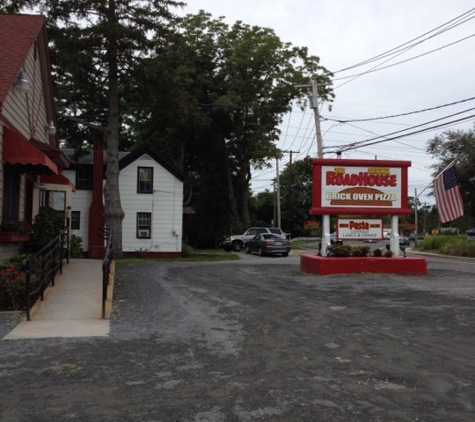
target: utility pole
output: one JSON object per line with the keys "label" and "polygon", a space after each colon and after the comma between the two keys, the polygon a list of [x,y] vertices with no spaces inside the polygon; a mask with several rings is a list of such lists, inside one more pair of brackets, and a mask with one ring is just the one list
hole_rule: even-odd
{"label": "utility pole", "polygon": [[314,116],[316,133],[317,147],[317,158],[323,158],[323,142],[321,133],[320,122],[319,110],[318,97],[318,86],[316,80],[312,80],[312,94],[313,95],[309,96],[310,106],[314,111]]}
{"label": "utility pole", "polygon": [[323,158],[323,141],[321,132],[319,111],[318,96],[318,85],[316,80],[312,80],[310,84],[295,85],[296,88],[312,88],[311,94],[308,94],[309,107],[313,109],[314,113],[315,127],[316,132],[317,148],[317,158]]}
{"label": "utility pole", "polygon": [[280,185],[279,164],[279,160],[277,157],[276,162],[276,205],[277,223],[277,227],[281,229],[281,210],[280,189]]}
{"label": "utility pole", "polygon": [[290,234],[292,230],[293,221],[292,206],[292,198],[293,194],[292,190],[293,180],[293,170],[292,166],[293,160],[293,153],[300,153],[300,151],[294,151],[290,150],[288,151],[283,151],[283,153],[288,153],[290,154],[288,167],[288,205],[287,203],[288,211],[288,225],[287,230]]}
{"label": "utility pole", "polygon": [[414,204],[415,220],[415,225],[414,232],[415,240],[414,240],[416,248],[418,245],[418,201],[419,203],[418,199],[417,188],[415,188]]}

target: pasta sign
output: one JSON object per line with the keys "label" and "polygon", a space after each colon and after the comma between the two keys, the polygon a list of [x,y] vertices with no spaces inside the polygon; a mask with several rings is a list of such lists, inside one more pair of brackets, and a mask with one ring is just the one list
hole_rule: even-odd
{"label": "pasta sign", "polygon": [[329,159],[313,159],[313,196],[311,214],[377,214],[402,215],[411,213],[408,204],[408,169],[411,165],[411,161],[359,160]]}

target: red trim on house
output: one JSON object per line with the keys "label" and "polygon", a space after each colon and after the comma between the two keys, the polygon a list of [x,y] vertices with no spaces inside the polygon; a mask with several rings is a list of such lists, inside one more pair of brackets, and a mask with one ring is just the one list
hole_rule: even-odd
{"label": "red trim on house", "polygon": [[30,139],[30,143],[41,151],[51,159],[58,167],[63,168],[68,168],[70,165],[68,160],[64,154],[61,150],[50,145],[46,143],[39,141],[35,139]]}
{"label": "red trim on house", "polygon": [[71,188],[74,193],[75,190],[75,186],[68,178],[61,174],[57,174],[59,175],[41,175],[40,178],[40,183],[50,184],[65,185],[71,187]]}
{"label": "red trim on house", "polygon": [[122,257],[125,258],[137,258],[154,259],[158,259],[163,258],[161,259],[170,258],[180,258],[181,256],[181,252],[152,252],[139,251],[135,252],[123,252]]}
{"label": "red trim on house", "polygon": [[103,181],[104,155],[102,142],[98,139],[98,135],[94,130],[93,134],[94,138],[93,163],[93,182],[92,199],[89,211],[88,244],[88,259],[103,259],[105,252],[104,240],[102,236],[105,225],[104,216],[103,193]]}

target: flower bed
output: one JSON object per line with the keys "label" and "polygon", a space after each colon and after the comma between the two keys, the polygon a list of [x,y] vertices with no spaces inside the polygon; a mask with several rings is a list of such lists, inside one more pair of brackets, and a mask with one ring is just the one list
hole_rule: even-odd
{"label": "flower bed", "polygon": [[26,233],[12,232],[0,232],[0,242],[10,243],[11,242],[28,242],[30,239],[30,234]]}
{"label": "flower bed", "polygon": [[26,281],[24,272],[22,270],[20,265],[14,262],[11,262],[0,267],[0,311],[14,311],[22,309],[25,307],[25,285]]}

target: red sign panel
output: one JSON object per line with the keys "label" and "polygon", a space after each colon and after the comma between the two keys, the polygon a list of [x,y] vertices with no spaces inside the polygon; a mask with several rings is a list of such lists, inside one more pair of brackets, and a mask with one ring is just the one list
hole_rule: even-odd
{"label": "red sign panel", "polygon": [[402,215],[411,213],[408,204],[408,169],[411,165],[411,161],[361,160],[327,159],[313,159],[313,193],[311,214],[371,214]]}

